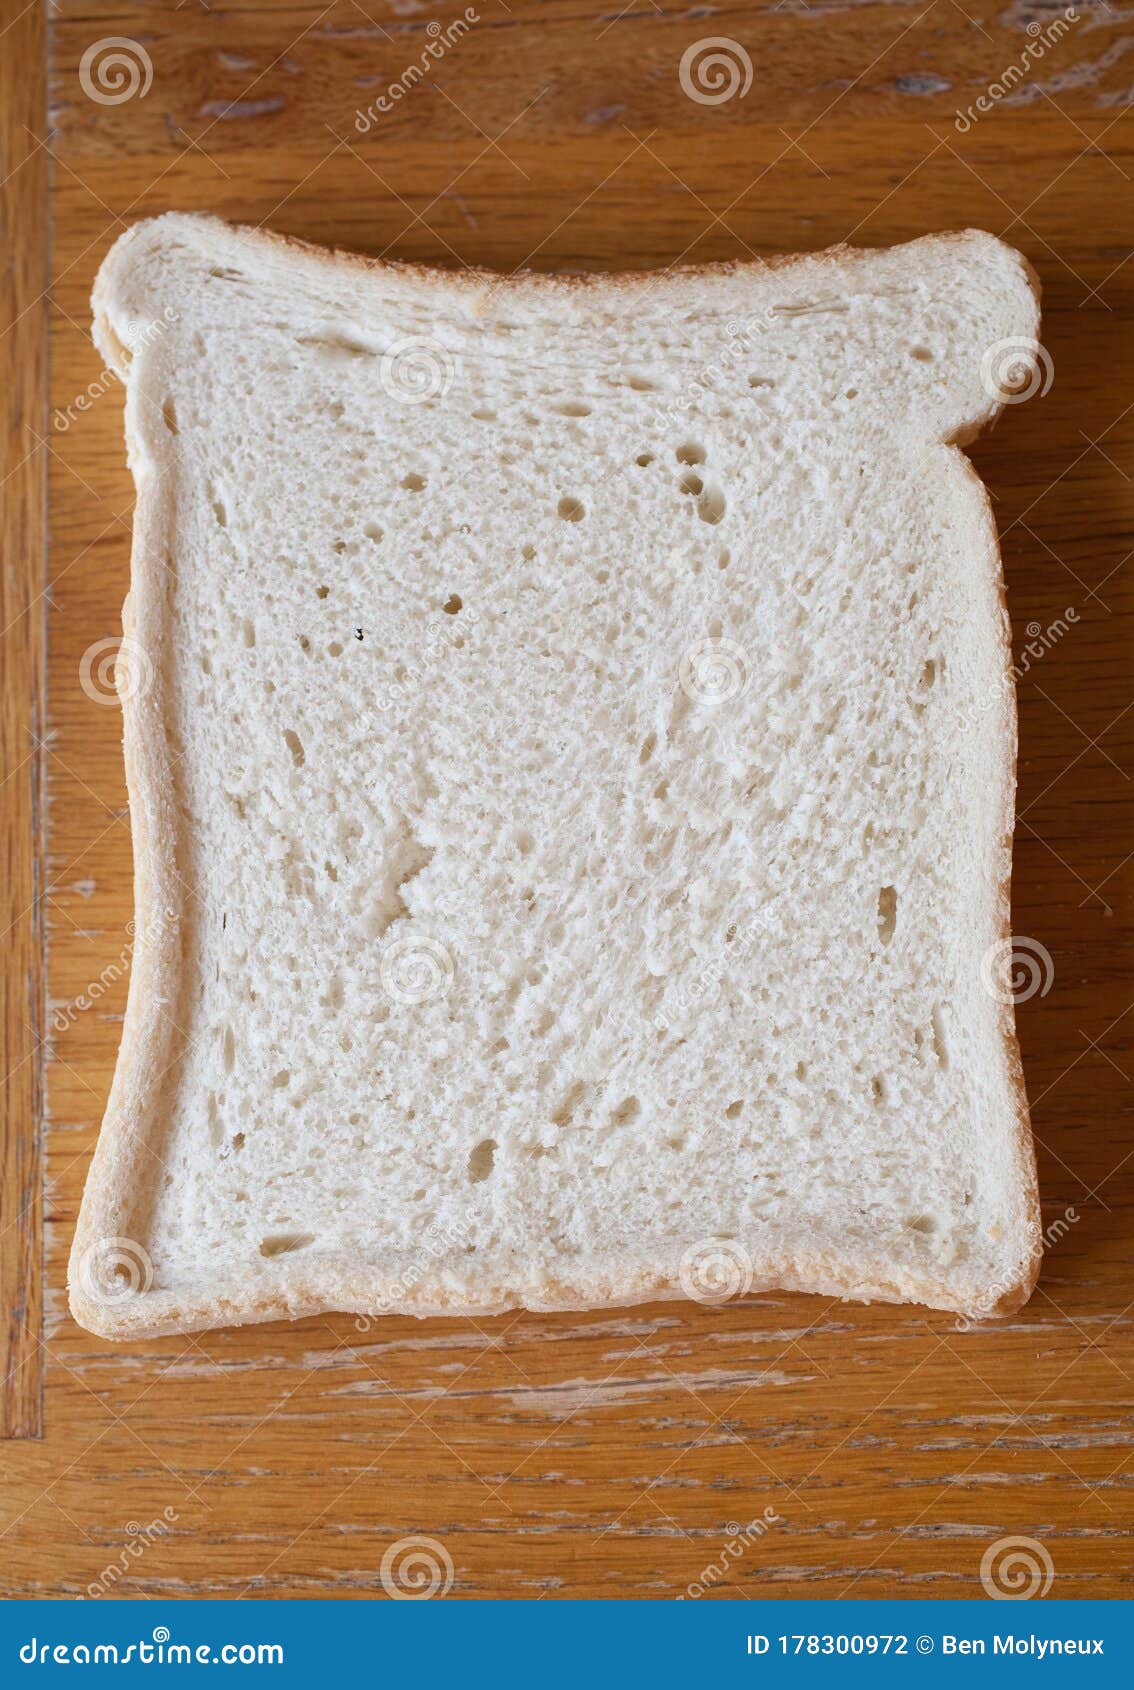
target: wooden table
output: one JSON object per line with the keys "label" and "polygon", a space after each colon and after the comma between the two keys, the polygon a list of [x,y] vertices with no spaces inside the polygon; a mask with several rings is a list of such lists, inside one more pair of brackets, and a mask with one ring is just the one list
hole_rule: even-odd
{"label": "wooden table", "polygon": [[[675,1596],[722,1561],[716,1595],[980,1595],[984,1552],[1008,1534],[1038,1538],[1052,1564],[1052,1596],[1129,1595],[1134,1436],[1131,1396],[1131,880],[1133,343],[1125,321],[1134,289],[1130,25],[1120,8],[1085,0],[1075,22],[1040,2],[977,10],[976,0],[791,0],[678,11],[651,0],[603,9],[565,0],[478,0],[479,19],[416,79],[434,15],[424,0],[53,5],[4,0],[3,275],[3,494],[5,1028],[1,1270],[7,1357],[0,1513],[4,1589],[21,1594],[372,1596],[390,1543],[424,1533],[445,1545],[458,1596]],[[113,1348],[75,1328],[64,1307],[65,1258],[115,1056],[126,991],[131,856],[118,717],[79,686],[82,654],[116,633],[127,580],[132,492],[124,463],[120,397],[88,340],[90,281],[110,242],[133,218],[195,207],[379,254],[508,270],[640,268],[983,225],[1019,245],[1042,273],[1053,385],[973,449],[999,514],[1022,682],[1014,929],[1051,952],[1054,981],[1019,1009],[1050,1247],[1039,1292],[1020,1316],[964,1332],[949,1316],[771,1294],[715,1309],[673,1304],[575,1316],[380,1323],[363,1335],[344,1317]],[[719,104],[689,97],[678,74],[684,52],[709,35],[729,38],[739,88]],[[114,35],[130,42],[139,87],[119,104],[96,99],[99,54],[81,71],[84,51]],[[47,1008],[103,984],[91,1007],[43,1044],[45,939]],[[1021,658],[1030,634],[1073,611],[1076,619],[1037,661]],[[723,1546],[767,1508],[780,1518],[733,1557]],[[355,116],[385,97],[367,132]]]}

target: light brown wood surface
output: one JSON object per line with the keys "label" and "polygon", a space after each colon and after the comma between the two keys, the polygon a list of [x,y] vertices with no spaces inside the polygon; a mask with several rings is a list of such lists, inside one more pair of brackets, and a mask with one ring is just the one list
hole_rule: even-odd
{"label": "light brown wood surface", "polygon": [[[1132,1397],[1131,828],[1134,355],[1128,321],[1134,281],[1134,39],[1122,7],[1085,4],[1019,76],[1003,76],[1062,14],[1054,6],[835,1],[675,10],[648,0],[602,9],[564,0],[480,0],[480,21],[367,130],[354,117],[399,79],[461,9],[402,0],[164,6],[65,1],[51,12],[50,116],[29,125],[51,148],[51,406],[59,416],[93,382],[92,404],[49,432],[50,555],[47,915],[51,1008],[93,1000],[52,1036],[47,1131],[44,1435],[0,1445],[3,1584],[11,1594],[79,1594],[122,1559],[118,1595],[382,1595],[382,1555],[403,1536],[427,1533],[452,1557],[454,1596],[676,1596],[720,1558],[732,1523],[779,1515],[712,1588],[718,1596],[980,1595],[982,1555],[1007,1534],[1037,1538],[1051,1559],[1053,1597],[1130,1594],[1134,1424]],[[1051,987],[1018,1010],[1051,1244],[1037,1295],[1019,1316],[964,1331],[948,1315],[761,1294],[719,1309],[673,1304],[586,1315],[418,1323],[331,1318],[114,1348],[76,1329],[64,1307],[65,1258],[115,1056],[126,992],[131,855],[117,712],[79,684],[85,652],[116,635],[127,582],[132,491],[123,458],[120,391],[104,380],[88,335],[90,280],[114,236],[134,218],[169,208],[200,208],[325,242],[450,265],[605,270],[899,238],[974,223],[1013,240],[1041,272],[1053,384],[972,449],[1000,520],[1016,648],[1063,616],[1069,628],[1023,675],[1014,930],[1051,953]],[[709,106],[682,92],[681,55],[708,35],[740,42],[753,66],[749,91]],[[134,40],[150,89],[110,106],[83,91],[82,53],[109,35]],[[8,710],[25,709],[35,668],[5,674]],[[1009,84],[967,128],[953,117],[1000,78]],[[165,1510],[167,1528],[134,1559],[122,1549]],[[34,310],[17,330],[29,371],[39,355]],[[14,34],[35,54],[16,0]],[[6,60],[11,99],[26,86]],[[18,985],[28,955],[7,956]]]}

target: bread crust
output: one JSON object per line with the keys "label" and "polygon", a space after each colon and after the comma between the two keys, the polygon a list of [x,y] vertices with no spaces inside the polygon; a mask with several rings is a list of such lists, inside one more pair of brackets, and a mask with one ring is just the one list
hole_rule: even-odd
{"label": "bread crust", "polygon": [[[409,1295],[388,1300],[374,1273],[292,1268],[276,1294],[234,1284],[227,1295],[189,1295],[147,1288],[118,1302],[91,1292],[88,1263],[105,1241],[133,1240],[147,1185],[137,1172],[147,1158],[145,1092],[148,1078],[175,1061],[179,1034],[170,1008],[184,984],[180,937],[186,892],[177,873],[178,810],[162,705],[167,636],[162,607],[167,572],[152,561],[169,553],[170,521],[127,408],[127,439],[138,487],[129,593],[123,607],[123,632],[154,654],[159,683],[149,692],[123,691],[125,768],[133,832],[136,948],[121,1044],[114,1078],[77,1225],[69,1265],[70,1307],[79,1324],[105,1338],[124,1340],[334,1312],[448,1317],[496,1314],[517,1306],[541,1313],[605,1308],[685,1297],[676,1270],[623,1266],[617,1273],[597,1271],[486,1302]],[[858,1300],[920,1303],[968,1316],[1012,1313],[1028,1299],[1038,1274],[1042,1251],[1040,1212],[1024,1077],[1011,1003],[999,1005],[998,1023],[1016,1102],[1014,1132],[1019,1178],[1027,1206],[1030,1255],[1009,1286],[973,1285],[971,1298],[961,1298],[928,1275],[887,1278],[883,1268],[854,1270],[819,1256],[753,1264],[752,1291],[799,1290]],[[656,272],[568,276],[522,275],[502,278],[484,269],[450,272],[319,247],[293,237],[202,218],[190,221],[304,264],[405,277],[426,297],[437,290],[535,289],[581,299],[590,291],[619,294],[659,285]],[[997,597],[1006,704],[1001,728],[1000,844],[997,853],[999,927],[1003,940],[1010,941],[1010,885],[1016,754],[1016,722],[1010,634],[998,540],[988,496],[976,473],[958,451],[981,501],[987,529],[989,582]],[[784,254],[764,260],[704,264],[666,273],[663,287],[803,265],[835,267],[870,251],[841,244],[818,254]],[[122,237],[104,263],[95,287],[96,340],[113,365],[117,349],[108,310],[117,267],[129,263],[129,244],[151,225],[141,224]],[[987,410],[941,443],[958,448],[979,433],[1001,408],[990,398]],[[965,230],[929,237],[936,242],[986,241],[983,231]],[[1024,265],[1038,309],[1039,279]]]}
{"label": "bread crust", "polygon": [[[1000,794],[1000,835],[997,903],[1001,944],[1011,947],[1011,904],[1012,849],[1018,750],[1017,714],[1010,621],[998,534],[989,493],[969,460],[958,452],[975,496],[979,499],[987,531],[990,577],[996,593],[997,629],[1005,676],[1004,699],[1005,717],[1000,737],[1004,750],[1004,777]],[[1003,1290],[991,1313],[1013,1313],[1027,1302],[1036,1284],[1043,1259],[1042,1222],[1029,1105],[1012,1004],[998,1002],[998,1020],[1009,1077],[1015,1099],[1015,1138],[1021,1188],[1025,1195],[1031,1251],[1018,1279]],[[1030,277],[1038,307],[1040,286],[1033,270]]]}

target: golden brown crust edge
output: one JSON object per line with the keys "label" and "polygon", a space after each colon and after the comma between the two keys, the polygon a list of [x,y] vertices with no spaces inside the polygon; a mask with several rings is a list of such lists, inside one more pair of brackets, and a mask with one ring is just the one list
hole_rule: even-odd
{"label": "golden brown crust edge", "polygon": [[[283,256],[295,256],[317,268],[384,274],[411,280],[416,288],[485,289],[534,288],[582,294],[588,291],[644,291],[662,282],[693,282],[748,273],[776,273],[797,267],[826,265],[832,268],[846,260],[867,260],[916,245],[951,246],[992,241],[1006,246],[987,231],[974,226],[930,233],[902,242],[869,247],[840,242],[823,249],[619,271],[537,271],[521,266],[504,273],[473,264],[455,268],[412,260],[393,259],[336,246],[329,246],[258,226],[232,223],[208,213],[169,213],[139,220],[120,236],[108,254],[152,226],[165,222],[193,225],[199,231],[213,230],[224,238],[236,238]],[[1029,260],[1017,253],[1034,296],[1039,299],[1039,279]],[[1000,408],[991,407],[988,422]],[[976,427],[979,433],[988,423],[984,420]]]}

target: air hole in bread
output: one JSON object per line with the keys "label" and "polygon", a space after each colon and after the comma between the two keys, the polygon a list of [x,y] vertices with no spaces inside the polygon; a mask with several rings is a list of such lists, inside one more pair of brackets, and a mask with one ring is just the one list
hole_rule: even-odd
{"label": "air hole in bread", "polygon": [[336,658],[342,654],[343,648],[341,642],[333,641],[328,646],[327,650],[329,655]]}
{"label": "air hole in bread", "polygon": [[735,1119],[739,1117],[742,1112],[744,1105],[744,1099],[738,1099],[729,1104],[725,1111],[726,1118],[731,1119]]}
{"label": "air hole in bread", "polygon": [[657,733],[650,732],[643,741],[639,753],[639,761],[642,766],[648,763],[656,747],[657,741]]}
{"label": "air hole in bread", "polygon": [[290,1082],[291,1075],[289,1070],[280,1070],[272,1076],[271,1084],[274,1089],[282,1089],[288,1086]]}
{"label": "air hole in bread", "polygon": [[922,691],[927,691],[935,685],[938,673],[938,665],[934,659],[927,659],[924,665],[919,685]]}
{"label": "air hole in bread", "polygon": [[308,654],[311,650],[311,644],[309,638],[305,635],[298,635],[298,642],[301,649]]}
{"label": "air hole in bread", "polygon": [[302,743],[297,733],[291,729],[285,729],[283,737],[291,755],[296,768],[303,768],[305,761],[305,751]]}
{"label": "air hole in bread", "polygon": [[692,471],[687,469],[682,475],[679,482],[680,491],[684,494],[693,495],[701,495],[704,489],[704,484],[702,478]]}
{"label": "air hole in bread", "polygon": [[731,555],[728,548],[723,548],[718,557],[717,564],[718,570],[723,570],[727,568],[731,559]]}
{"label": "air hole in bread", "polygon": [[891,885],[881,887],[878,895],[877,916],[877,923],[879,938],[884,945],[888,945],[893,937],[896,924],[897,900],[896,889]]}
{"label": "air hole in bread", "polygon": [[363,531],[366,538],[376,543],[382,540],[383,536],[383,531],[378,524],[371,522],[365,525]]}
{"label": "air hole in bread", "polygon": [[494,410],[487,408],[478,408],[471,413],[472,417],[476,420],[487,422],[497,421],[497,414]]}
{"label": "air hole in bread", "polygon": [[456,615],[461,611],[463,602],[458,594],[454,593],[450,595],[443,607],[444,612],[450,615]]}
{"label": "air hole in bread", "polygon": [[776,385],[775,381],[770,378],[764,377],[754,373],[750,373],[748,377],[748,385],[753,389],[774,389]]}
{"label": "air hole in bread", "polygon": [[379,356],[379,349],[362,338],[345,330],[328,330],[318,334],[296,337],[296,344],[302,347],[316,349],[322,352],[349,358]]}
{"label": "air hole in bread", "polygon": [[706,452],[703,446],[692,443],[686,443],[676,448],[676,457],[679,463],[690,465],[696,465],[703,464],[706,459]]}
{"label": "air hole in bread", "polygon": [[253,648],[256,643],[256,636],[254,624],[250,620],[245,619],[242,626],[242,632],[244,645],[248,648]]}
{"label": "air hole in bread", "polygon": [[633,373],[628,378],[627,384],[633,391],[644,392],[659,391],[659,383],[643,373]]}
{"label": "air hole in bread", "polygon": [[260,1255],[269,1258],[294,1252],[304,1248],[314,1241],[314,1234],[291,1232],[264,1237],[260,1245]]}
{"label": "air hole in bread", "polygon": [[167,397],[164,401],[162,408],[162,415],[165,426],[171,435],[177,436],[179,432],[176,416],[175,404],[172,397]]}
{"label": "air hole in bread", "polygon": [[640,467],[647,467],[655,461],[655,455],[650,452],[646,451],[637,455],[635,459],[636,465]]}
{"label": "air hole in bread", "polygon": [[931,349],[920,345],[910,348],[910,355],[914,360],[922,362],[932,362],[936,358],[934,353]]}
{"label": "air hole in bread", "polygon": [[884,1077],[876,1074],[871,1080],[871,1090],[874,1101],[880,1105],[887,1101],[887,1091]]}
{"label": "air hole in bread", "polygon": [[725,495],[717,486],[707,487],[698,500],[697,511],[701,519],[711,525],[716,525],[722,520],[726,509]]}
{"label": "air hole in bread", "polygon": [[481,1183],[493,1174],[495,1153],[498,1145],[495,1140],[485,1139],[476,1145],[470,1153],[468,1159],[468,1178],[470,1183]]}
{"label": "air hole in bread", "polygon": [[616,1126],[628,1125],[641,1114],[641,1105],[639,1099],[635,1096],[629,1096],[623,1100],[613,1112],[610,1118],[611,1125]]}
{"label": "air hole in bread", "polygon": [[573,522],[578,522],[582,520],[585,513],[583,504],[577,498],[570,496],[564,496],[558,501],[558,514],[562,519]]}
{"label": "air hole in bread", "polygon": [[426,486],[426,478],[418,472],[408,472],[402,479],[400,484],[402,488],[410,491],[419,492],[424,490]]}
{"label": "air hole in bread", "polygon": [[222,1038],[222,1048],[224,1069],[228,1073],[234,1072],[236,1050],[234,1033],[231,1027],[225,1027]]}
{"label": "air hole in bread", "polygon": [[934,1233],[937,1229],[938,1224],[935,1217],[928,1215],[918,1215],[907,1218],[906,1225],[910,1230],[927,1235]]}
{"label": "air hole in bread", "polygon": [[575,1081],[567,1091],[558,1107],[551,1115],[552,1123],[557,1126],[564,1126],[571,1122],[586,1092],[586,1084],[582,1081]]}
{"label": "air hole in bread", "polygon": [[592,406],[584,402],[571,401],[565,403],[558,407],[559,413],[568,417],[582,418],[591,415]]}
{"label": "air hole in bread", "polygon": [[322,585],[316,588],[316,595],[320,600],[324,600],[328,597],[330,589],[327,585]]}
{"label": "air hole in bread", "polygon": [[237,1132],[231,1141],[233,1149],[238,1152],[244,1148],[246,1140],[244,1132]]}
{"label": "air hole in bread", "polygon": [[222,499],[215,496],[212,500],[212,507],[215,519],[221,528],[226,528],[228,521],[228,514],[227,509]]}

